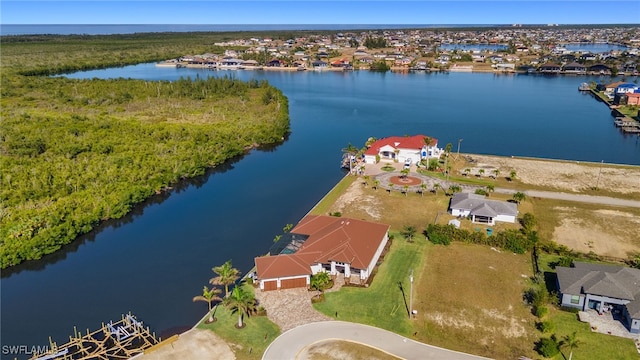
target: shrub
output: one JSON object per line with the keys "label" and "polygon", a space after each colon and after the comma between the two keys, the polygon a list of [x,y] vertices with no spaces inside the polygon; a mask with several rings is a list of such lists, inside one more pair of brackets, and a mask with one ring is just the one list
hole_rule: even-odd
{"label": "shrub", "polygon": [[538,322],[537,325],[538,330],[544,333],[552,333],[554,332],[556,327],[555,325],[556,324],[551,321],[547,320],[547,321]]}
{"label": "shrub", "polygon": [[551,358],[559,353],[559,344],[554,334],[549,338],[542,338],[537,342],[536,347],[536,351],[543,356],[547,358]]}
{"label": "shrub", "polygon": [[548,309],[547,307],[543,305],[538,305],[540,306],[536,306],[534,310],[534,315],[539,318],[543,318],[544,316],[548,314]]}

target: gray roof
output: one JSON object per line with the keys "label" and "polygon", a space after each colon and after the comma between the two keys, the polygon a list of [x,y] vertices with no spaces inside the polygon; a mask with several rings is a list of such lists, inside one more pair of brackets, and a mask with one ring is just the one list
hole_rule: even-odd
{"label": "gray roof", "polygon": [[565,267],[556,267],[560,293],[574,295],[591,294],[626,300],[630,301],[626,306],[628,311],[633,318],[640,318],[640,269],[636,269],[620,266],[575,262],[573,267],[569,268]]}
{"label": "gray roof", "polygon": [[516,203],[507,202],[487,199],[481,195],[469,193],[457,193],[452,197],[450,209],[466,210],[470,211],[472,215],[488,216],[493,217],[500,215],[508,215],[517,216],[518,212]]}

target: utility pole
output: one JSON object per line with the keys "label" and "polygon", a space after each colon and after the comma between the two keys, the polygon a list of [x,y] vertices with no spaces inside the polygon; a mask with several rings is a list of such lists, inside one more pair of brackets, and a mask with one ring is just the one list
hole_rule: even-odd
{"label": "utility pole", "polygon": [[410,301],[409,308],[410,308],[409,315],[410,320],[412,315],[413,314],[412,299],[413,279],[414,281],[413,274],[413,270],[412,268],[410,275]]}
{"label": "utility pole", "polygon": [[599,181],[602,169],[603,163],[604,160],[601,160],[601,165],[599,169],[595,190],[598,190]]}
{"label": "utility pole", "polygon": [[464,139],[458,139],[458,145],[457,152],[456,161],[459,157],[460,149],[460,145],[463,140]]}

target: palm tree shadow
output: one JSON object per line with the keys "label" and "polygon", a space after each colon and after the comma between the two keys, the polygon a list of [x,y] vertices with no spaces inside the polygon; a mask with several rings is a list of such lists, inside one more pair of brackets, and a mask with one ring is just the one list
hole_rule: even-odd
{"label": "palm tree shadow", "polygon": [[397,285],[402,293],[402,295],[405,307],[407,314],[407,316],[410,316],[409,306],[408,305],[405,292],[401,281],[398,281]]}

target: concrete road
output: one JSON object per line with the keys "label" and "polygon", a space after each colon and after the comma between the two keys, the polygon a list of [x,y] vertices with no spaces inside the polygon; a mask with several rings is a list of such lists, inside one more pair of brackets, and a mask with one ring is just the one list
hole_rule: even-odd
{"label": "concrete road", "polygon": [[488,359],[482,357],[449,350],[421,343],[391,332],[371,326],[340,321],[324,321],[307,324],[297,327],[282,334],[271,343],[263,355],[262,360],[293,360],[306,347],[320,341],[331,340],[339,340],[355,342],[379,349],[383,351],[404,359],[416,359],[427,360],[431,359],[446,360],[469,360]]}
{"label": "concrete road", "polygon": [[[640,208],[640,201],[600,196],[587,195],[545,191],[531,190],[521,191],[528,197],[534,197],[554,199],[596,204]],[[494,192],[506,194],[513,194],[518,190],[500,188],[496,188]]]}

